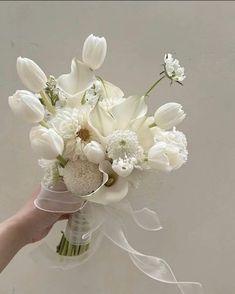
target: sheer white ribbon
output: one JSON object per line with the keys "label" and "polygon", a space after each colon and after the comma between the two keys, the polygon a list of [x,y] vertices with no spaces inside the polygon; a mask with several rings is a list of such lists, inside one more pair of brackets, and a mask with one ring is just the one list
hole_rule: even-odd
{"label": "sheer white ribbon", "polygon": [[[129,202],[125,199],[117,203],[110,205],[102,205],[90,202],[82,203],[79,197],[74,196],[63,187],[56,191],[51,190],[46,188],[42,185],[41,191],[35,201],[35,206],[43,210],[56,212],[69,213],[85,209],[85,214],[86,220],[89,224],[89,230],[83,234],[83,239],[92,234],[90,249],[79,257],[63,257],[52,251],[46,244],[42,244],[33,252],[32,256],[36,261],[44,259],[51,267],[63,269],[68,269],[81,264],[88,260],[95,252],[99,245],[103,235],[105,236],[120,248],[128,253],[132,261],[138,269],[151,278],[158,281],[170,284],[174,284],[178,286],[182,294],[202,294],[203,292],[201,284],[194,282],[178,282],[175,277],[169,265],[162,259],[158,257],[146,255],[135,250],[129,243],[124,232],[125,230],[123,220],[125,216],[130,216],[138,226],[147,231],[156,231],[162,229],[157,213],[147,208],[144,208],[140,210],[134,211]],[[68,234],[73,240],[76,229]]]}

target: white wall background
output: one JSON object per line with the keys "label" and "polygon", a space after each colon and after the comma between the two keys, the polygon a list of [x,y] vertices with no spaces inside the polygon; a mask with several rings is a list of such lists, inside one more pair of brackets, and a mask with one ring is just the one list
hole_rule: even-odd
{"label": "white wall background", "polygon": [[[108,41],[108,55],[100,75],[120,86],[126,94],[143,93],[155,79],[159,72],[164,52],[174,52],[185,67],[187,76],[184,87],[170,86],[165,80],[149,99],[152,111],[165,102],[176,101],[182,103],[188,116],[181,128],[188,136],[190,155],[188,165],[167,177],[157,180],[153,178],[146,180],[145,186],[136,191],[140,206],[142,197],[150,197],[149,205],[159,212],[164,228],[161,232],[147,233],[134,229],[130,239],[137,249],[162,257],[170,263],[179,280],[194,280],[203,282],[206,294],[234,294],[235,237],[234,188],[234,175],[233,171],[235,155],[234,109],[235,105],[235,2],[223,1],[169,1],[161,2],[135,1],[63,2],[55,1],[39,2],[1,1],[0,6],[0,119],[1,123],[0,142],[0,218],[4,219],[14,213],[25,200],[40,180],[41,172],[31,151],[28,140],[29,126],[22,123],[13,116],[7,105],[7,97],[22,86],[16,74],[15,63],[17,56],[22,55],[31,58],[41,65],[44,70],[55,75],[69,71],[70,61],[74,55],[80,56],[83,40],[91,33],[105,36]],[[177,287],[164,285],[147,278],[134,267],[127,255],[105,240],[93,258],[85,265],[66,272],[54,271],[32,261],[28,254],[34,246],[28,246],[19,253],[0,277],[0,293],[35,294],[60,294],[64,293],[109,294],[178,293]],[[60,230],[56,226],[50,236],[57,236]]]}

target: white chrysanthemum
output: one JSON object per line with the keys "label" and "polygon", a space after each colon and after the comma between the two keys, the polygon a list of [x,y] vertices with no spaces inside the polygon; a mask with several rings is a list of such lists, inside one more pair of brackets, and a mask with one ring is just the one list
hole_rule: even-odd
{"label": "white chrysanthemum", "polygon": [[137,135],[134,131],[128,130],[117,130],[110,134],[107,138],[107,144],[106,148],[107,152],[109,158],[113,159],[113,163],[112,165],[113,169],[118,175],[123,176],[128,176],[132,171],[134,167],[139,167],[139,164],[143,161],[144,155],[144,149],[140,146]]}
{"label": "white chrysanthemum", "polygon": [[75,160],[80,156],[83,156],[83,147],[92,140],[96,139],[95,134],[89,126],[87,119],[88,119],[88,115],[85,109],[72,108],[66,107],[67,108],[58,109],[56,114],[50,122],[51,124],[56,130],[64,140],[65,144],[64,154],[63,155],[66,159]]}
{"label": "white chrysanthemum", "polygon": [[86,160],[81,160],[79,159],[75,161],[69,161],[66,165],[63,171],[63,178],[68,190],[75,194],[82,196],[89,194],[93,192],[98,189],[101,185],[103,180],[103,175],[101,171],[99,170],[98,165],[90,162]]}
{"label": "white chrysanthemum", "polygon": [[136,133],[134,131],[128,130],[116,130],[107,137],[107,151],[109,158],[115,159],[122,158],[134,158],[137,160],[141,160],[143,156],[143,149],[139,144],[138,138]]}
{"label": "white chrysanthemum", "polygon": [[186,77],[184,73],[184,67],[181,67],[179,63],[179,60],[173,58],[172,55],[172,54],[167,53],[164,58],[164,62],[165,72],[166,74],[171,80],[179,82],[182,82]]}

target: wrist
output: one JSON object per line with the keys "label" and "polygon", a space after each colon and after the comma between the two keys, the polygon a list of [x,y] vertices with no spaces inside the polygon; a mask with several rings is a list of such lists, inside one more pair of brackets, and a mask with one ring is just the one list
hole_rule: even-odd
{"label": "wrist", "polygon": [[26,227],[22,221],[16,217],[13,216],[5,221],[6,225],[6,228],[13,237],[12,237],[16,247],[18,247],[18,249],[20,249],[29,243],[28,238],[27,230]]}

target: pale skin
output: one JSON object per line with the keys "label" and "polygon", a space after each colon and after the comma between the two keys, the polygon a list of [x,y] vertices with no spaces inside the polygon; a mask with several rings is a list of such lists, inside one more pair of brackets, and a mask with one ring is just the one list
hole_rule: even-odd
{"label": "pale skin", "polygon": [[32,195],[25,204],[16,214],[2,222],[0,225],[0,273],[6,267],[11,260],[21,248],[28,244],[36,242],[42,239],[47,235],[54,224],[59,220],[68,218],[68,215],[64,215],[56,213],[51,213],[40,210],[34,206],[33,202],[39,191],[39,187]]}

